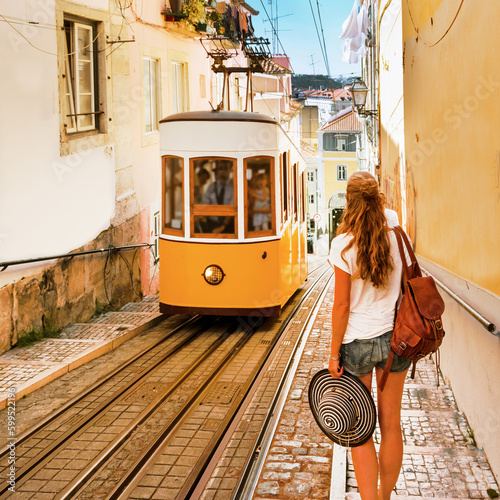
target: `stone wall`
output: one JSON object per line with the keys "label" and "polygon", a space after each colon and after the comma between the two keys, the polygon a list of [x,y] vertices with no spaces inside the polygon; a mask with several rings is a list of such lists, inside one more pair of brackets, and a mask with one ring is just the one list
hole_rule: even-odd
{"label": "stone wall", "polygon": [[[148,247],[111,253],[105,252],[61,259],[54,265],[40,272],[5,286],[0,291],[0,354],[15,346],[23,332],[36,328],[45,328],[51,326],[62,328],[71,322],[85,322],[95,313],[97,305],[104,308],[111,303],[114,307],[119,307],[128,302],[140,300],[141,294],[141,252],[150,252]],[[140,232],[140,216],[137,215],[123,223],[102,232],[96,239],[75,251],[93,250],[115,246],[138,244]]]}

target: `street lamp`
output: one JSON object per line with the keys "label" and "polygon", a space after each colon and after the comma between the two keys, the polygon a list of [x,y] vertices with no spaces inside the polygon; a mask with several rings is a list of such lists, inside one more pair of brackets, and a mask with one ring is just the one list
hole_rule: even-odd
{"label": "street lamp", "polygon": [[361,79],[357,79],[352,85],[350,90],[353,100],[355,106],[359,116],[364,117],[373,116],[377,116],[377,111],[370,110],[366,110],[365,107],[367,95],[369,90],[365,83]]}

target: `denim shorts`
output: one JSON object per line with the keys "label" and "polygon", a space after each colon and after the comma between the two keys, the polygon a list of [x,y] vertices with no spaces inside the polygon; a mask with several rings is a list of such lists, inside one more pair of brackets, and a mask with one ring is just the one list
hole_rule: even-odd
{"label": "denim shorts", "polygon": [[[360,377],[366,375],[372,371],[374,367],[385,368],[389,353],[392,330],[377,337],[369,339],[356,340],[347,344],[342,344],[340,349],[341,359],[341,363],[345,370],[351,374]],[[395,354],[390,371],[390,372],[397,373],[403,372],[409,368],[412,361]]]}

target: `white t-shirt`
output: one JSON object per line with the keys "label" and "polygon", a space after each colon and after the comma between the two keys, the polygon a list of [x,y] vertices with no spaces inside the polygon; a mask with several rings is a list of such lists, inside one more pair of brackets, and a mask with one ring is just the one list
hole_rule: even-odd
{"label": "white t-shirt", "polygon": [[399,220],[397,212],[393,210],[386,208],[385,210],[385,214],[387,221],[387,225],[391,228],[396,226],[399,225]]}
{"label": "white t-shirt", "polygon": [[[375,288],[370,280],[354,279],[351,283],[350,308],[348,323],[343,341],[344,345],[358,339],[367,339],[376,337],[393,329],[394,321],[395,306],[400,294],[402,270],[402,264],[395,233],[391,230],[389,234],[394,268],[389,277],[388,287]],[[357,250],[356,246],[351,247],[344,255],[345,262],[340,255],[342,251],[352,239],[353,235],[341,234],[333,239],[328,260],[331,265],[335,266],[353,276],[358,268],[356,263]],[[412,262],[404,248],[408,265]]]}

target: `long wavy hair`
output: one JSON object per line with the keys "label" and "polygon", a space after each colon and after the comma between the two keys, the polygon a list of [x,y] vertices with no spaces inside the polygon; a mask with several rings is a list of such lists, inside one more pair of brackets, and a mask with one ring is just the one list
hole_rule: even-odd
{"label": "long wavy hair", "polygon": [[386,204],[385,196],[379,191],[378,184],[375,178],[367,172],[356,172],[348,178],[346,194],[346,206],[341,223],[336,234],[352,234],[353,238],[342,252],[341,255],[344,261],[344,253],[354,245],[357,249],[357,262],[358,270],[352,278],[370,279],[376,288],[387,286],[389,276],[393,268],[393,262],[390,253],[390,243],[384,208]]}

